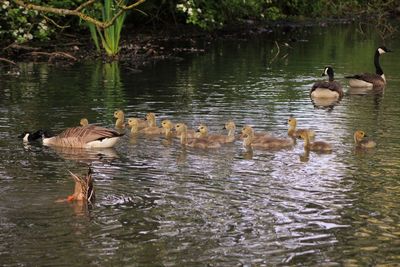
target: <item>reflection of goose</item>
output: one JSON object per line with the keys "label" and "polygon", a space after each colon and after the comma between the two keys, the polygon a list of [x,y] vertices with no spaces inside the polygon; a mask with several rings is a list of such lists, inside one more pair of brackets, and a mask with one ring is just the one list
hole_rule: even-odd
{"label": "reflection of goose", "polygon": [[334,72],[332,67],[325,67],[324,71],[322,75],[323,76],[329,75],[329,79],[328,81],[324,81],[316,82],[311,89],[310,93],[310,97],[314,100],[315,99],[330,99],[335,101],[340,100],[343,96],[343,90],[341,84],[336,81],[334,81]]}
{"label": "reflection of goose", "polygon": [[92,125],[88,125],[88,126],[68,128],[58,135],[51,137],[47,137],[43,136],[43,144],[50,146],[70,147],[77,148],[107,148],[112,147],[116,144],[119,138],[123,135],[114,130],[98,126]]}
{"label": "reflection of goose", "polygon": [[221,144],[217,142],[201,138],[188,139],[187,131],[187,127],[186,124],[182,123],[178,123],[175,125],[175,129],[178,135],[180,136],[181,144],[184,145],[191,147],[199,148],[203,149],[212,148],[217,148],[221,147]]}
{"label": "reflection of goose", "polygon": [[302,132],[298,137],[304,140],[304,148],[305,150],[321,152],[331,152],[332,150],[332,146],[328,143],[321,141],[310,142],[310,137],[308,132]]}
{"label": "reflection of goose", "polygon": [[252,127],[248,125],[247,125],[243,127],[242,132],[242,136],[244,137],[243,141],[243,145],[245,148],[274,149],[285,148],[290,147],[294,145],[294,143],[293,139],[289,138],[282,139],[274,137],[269,136],[269,137],[259,138],[255,140],[254,137],[254,131]]}
{"label": "reflection of goose", "polygon": [[288,130],[288,136],[296,138],[300,135],[299,134],[305,131],[308,132],[310,138],[314,138],[315,137],[315,133],[313,130],[307,129],[296,129],[297,123],[297,122],[296,118],[292,117],[289,117],[288,122],[289,127]]}
{"label": "reflection of goose", "polygon": [[114,148],[100,148],[84,149],[80,148],[62,147],[51,147],[61,158],[68,160],[72,160],[82,162],[89,164],[94,161],[105,160],[110,160],[118,158],[118,154]]}
{"label": "reflection of goose", "polygon": [[374,57],[374,66],[375,64],[376,73],[375,74],[371,73],[365,73],[348,76],[344,77],[348,79],[349,79],[349,83],[350,87],[360,87],[364,88],[383,87],[385,86],[386,82],[385,76],[382,69],[380,65],[380,60],[379,62],[380,55],[389,52],[393,52],[384,46],[381,46],[376,49]]}
{"label": "reflection of goose", "polygon": [[125,127],[125,122],[124,124],[125,117],[124,112],[122,110],[118,110],[114,112],[114,118],[116,118],[115,127],[115,128],[120,129],[124,129]]}
{"label": "reflection of goose", "polygon": [[364,131],[358,130],[354,133],[354,139],[356,147],[361,148],[372,148],[376,146],[376,144],[374,141],[366,139],[367,136]]}

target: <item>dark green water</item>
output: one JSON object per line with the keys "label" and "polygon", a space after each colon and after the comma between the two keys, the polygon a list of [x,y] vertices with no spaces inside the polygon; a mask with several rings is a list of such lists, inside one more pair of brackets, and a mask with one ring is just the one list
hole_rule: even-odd
{"label": "dark green water", "polygon": [[[204,54],[183,56],[183,61],[167,61],[143,68],[143,72],[138,74],[122,66],[85,63],[66,68],[42,64],[21,64],[21,75],[10,76],[4,68],[0,75],[0,265],[7,266],[271,266],[277,265],[360,266],[400,264],[400,193],[399,168],[400,129],[398,117],[400,107],[399,40],[389,40],[386,45],[398,52],[381,56],[381,62],[389,83],[383,94],[354,95],[347,93],[341,102],[333,108],[315,108],[308,97],[310,86],[320,78],[324,65],[333,65],[338,80],[345,84],[344,76],[362,71],[373,71],[373,52],[380,42],[372,36],[359,36],[353,27],[309,28],[278,37],[280,43],[291,37],[298,39],[290,48],[281,47],[279,55],[273,60],[276,50],[273,38],[267,36],[246,40],[228,40],[209,44]],[[334,153],[304,155],[301,141],[292,149],[277,151],[254,151],[252,156],[244,152],[240,142],[214,150],[182,149],[178,142],[167,143],[163,138],[131,138],[128,132],[114,149],[103,151],[61,151],[35,144],[25,146],[17,137],[22,131],[46,128],[55,132],[78,124],[81,117],[108,127],[113,127],[113,112],[121,107],[128,117],[142,117],[148,112],[156,112],[159,121],[164,118],[184,122],[193,127],[205,121],[212,132],[220,132],[226,120],[233,118],[238,125],[251,124],[258,130],[266,130],[282,136],[286,134],[288,115],[295,114],[301,126],[316,129],[317,138],[334,144]],[[74,204],[54,203],[72,192],[73,183],[68,174],[68,170],[81,174],[85,172],[89,163],[93,166],[97,199],[93,208],[89,210]],[[379,145],[369,152],[355,151],[353,143],[353,131],[364,129]]]}

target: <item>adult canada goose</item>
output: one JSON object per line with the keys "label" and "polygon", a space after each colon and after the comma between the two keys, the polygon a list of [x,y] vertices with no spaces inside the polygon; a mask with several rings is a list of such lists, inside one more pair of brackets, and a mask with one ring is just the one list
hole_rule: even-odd
{"label": "adult canada goose", "polygon": [[88,126],[89,124],[88,119],[86,118],[82,118],[80,121],[80,126]]}
{"label": "adult canada goose", "polygon": [[301,133],[305,131],[308,132],[310,138],[314,138],[315,137],[315,133],[313,130],[307,129],[296,129],[297,123],[297,122],[296,118],[292,117],[293,116],[289,117],[288,122],[289,127],[288,130],[288,136],[295,138],[297,138],[300,134]]}
{"label": "adult canada goose", "polygon": [[350,87],[363,88],[381,88],[385,86],[386,82],[385,76],[381,67],[379,59],[380,59],[380,55],[389,52],[393,52],[384,46],[381,46],[376,49],[374,57],[374,61],[375,69],[376,70],[375,74],[371,73],[365,73],[348,76],[345,76],[345,78],[350,79],[349,82]]}
{"label": "adult canada goose", "polygon": [[289,138],[281,139],[282,138],[272,137],[265,137],[263,138],[259,137],[258,139],[254,139],[254,131],[252,127],[248,125],[247,125],[242,128],[243,143],[243,147],[247,149],[255,148],[258,149],[275,149],[286,148],[290,147],[294,145],[294,143],[293,139]]}
{"label": "adult canada goose", "polygon": [[84,202],[93,203],[95,199],[95,194],[93,182],[92,171],[90,167],[89,166],[88,172],[84,177],[80,177],[69,171],[70,174],[74,180],[75,181],[74,192],[73,194],[67,197],[67,201],[69,202],[76,201],[80,201]]}
{"label": "adult canada goose", "polygon": [[49,146],[71,147],[76,148],[107,148],[112,147],[116,144],[119,139],[123,134],[121,134],[114,130],[94,125],[89,125],[78,127],[68,128],[58,135],[50,137],[43,135],[43,144]]}
{"label": "adult canada goose", "polygon": [[189,139],[187,133],[187,128],[186,124],[182,123],[178,123],[175,125],[175,129],[177,133],[180,137],[180,141],[182,145],[192,147],[204,149],[211,148],[218,148],[222,146],[219,142],[211,141],[207,139],[203,138],[197,138]]}
{"label": "adult canada goose", "polygon": [[221,143],[230,143],[235,141],[235,135],[234,137],[236,127],[234,121],[230,121],[226,123],[224,128],[228,130],[228,134],[226,135],[211,134],[211,136],[208,132],[208,128],[205,124],[201,124],[198,128],[199,135],[198,138],[204,138],[210,141],[213,141]]}
{"label": "adult canada goose", "polygon": [[115,128],[120,129],[124,129],[125,127],[125,122],[124,124],[125,117],[124,112],[122,110],[118,110],[114,112],[114,118],[116,118],[117,119],[115,123]]}
{"label": "adult canada goose", "polygon": [[326,76],[326,74],[329,78],[328,81],[322,81],[314,83],[314,84],[311,89],[310,93],[310,97],[313,99],[317,98],[328,99],[340,100],[343,96],[343,90],[341,84],[334,80],[334,72],[332,67],[325,67],[322,76]]}
{"label": "adult canada goose", "polygon": [[366,139],[367,136],[364,131],[358,130],[354,133],[354,138],[355,144],[357,148],[372,148],[376,146],[376,144],[374,141]]}
{"label": "adult canada goose", "polygon": [[332,150],[332,146],[328,143],[321,141],[310,142],[310,137],[308,132],[302,132],[298,137],[304,140],[304,150],[320,152],[331,152]]}

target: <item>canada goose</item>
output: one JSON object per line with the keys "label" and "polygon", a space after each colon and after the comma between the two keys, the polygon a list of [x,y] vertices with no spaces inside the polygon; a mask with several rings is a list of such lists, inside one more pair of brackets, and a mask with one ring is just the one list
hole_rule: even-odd
{"label": "canada goose", "polygon": [[136,118],[129,118],[128,120],[128,124],[130,128],[131,126],[131,134],[139,134],[154,135],[163,134],[162,129],[159,128],[155,126],[152,127],[150,126],[139,130],[139,125],[140,120]]}
{"label": "canada goose", "polygon": [[93,182],[92,171],[90,167],[89,166],[88,172],[84,177],[80,177],[76,175],[69,171],[71,175],[75,182],[74,193],[71,195],[67,197],[67,201],[71,202],[74,201],[84,201],[89,203],[93,203],[95,199],[95,194]]}
{"label": "canada goose", "polygon": [[223,135],[211,134],[213,135],[208,134],[208,128],[205,124],[201,124],[198,128],[199,135],[198,138],[204,138],[210,141],[213,141],[221,143],[230,143],[235,141],[235,135],[234,137],[236,127],[234,121],[230,121],[226,123],[224,128],[228,130],[228,135]]}
{"label": "canada goose", "polygon": [[298,137],[304,140],[304,150],[314,151],[319,152],[331,152],[332,150],[332,146],[328,143],[321,141],[312,142],[310,141],[310,137],[308,132],[302,132]]}
{"label": "canada goose", "polygon": [[329,79],[328,81],[322,81],[314,83],[312,87],[310,92],[310,96],[312,99],[317,98],[340,100],[343,96],[343,90],[341,84],[336,81],[334,81],[334,72],[332,67],[325,67],[322,76],[324,76],[328,75]]}
{"label": "canada goose", "polygon": [[308,134],[311,139],[315,137],[315,133],[313,130],[307,129],[296,129],[297,123],[297,119],[291,116],[292,117],[289,117],[288,122],[289,127],[288,130],[288,136],[295,138],[296,138],[300,135],[299,134],[305,131],[309,133]]}
{"label": "canada goose", "polygon": [[76,148],[107,148],[112,147],[116,144],[119,139],[123,135],[114,130],[94,125],[89,125],[78,127],[68,128],[58,135],[50,137],[43,135],[43,144],[49,146],[73,147]]}
{"label": "canada goose", "polygon": [[41,139],[44,133],[43,130],[39,130],[33,133],[26,131],[24,132],[20,135],[17,137],[22,139],[24,143],[36,141],[35,140]]}
{"label": "canada goose", "polygon": [[89,124],[88,119],[86,118],[82,118],[80,121],[80,126],[88,126]]}
{"label": "canada goose", "polygon": [[376,49],[374,57],[374,63],[376,71],[376,73],[375,74],[371,73],[365,73],[348,76],[345,76],[345,78],[350,79],[349,82],[350,87],[367,88],[373,88],[375,87],[380,88],[385,86],[386,82],[385,76],[381,67],[379,59],[380,59],[380,55],[389,52],[393,52],[384,46],[381,46]]}
{"label": "canada goose", "polygon": [[125,122],[124,124],[125,117],[124,112],[122,110],[118,110],[114,112],[114,118],[116,118],[117,119],[115,123],[115,128],[120,129],[124,129],[125,127]]}
{"label": "canada goose", "polygon": [[354,139],[356,147],[361,148],[372,148],[376,146],[376,144],[374,141],[366,139],[367,136],[364,131],[358,130],[354,132]]}
{"label": "canada goose", "polygon": [[203,138],[200,138],[188,139],[187,131],[187,127],[186,124],[182,123],[178,123],[175,125],[175,129],[177,133],[180,137],[180,140],[181,144],[186,146],[204,149],[211,148],[217,148],[221,147],[221,144],[217,142],[208,140]]}
{"label": "canada goose", "polygon": [[243,143],[243,147],[247,149],[249,148],[268,149],[274,149],[285,148],[290,147],[294,145],[294,141],[290,138],[286,139],[282,139],[275,137],[270,137],[272,136],[261,138],[260,136],[256,141],[254,138],[254,131],[252,127],[248,125],[247,125],[243,127],[242,132],[243,138],[244,136]]}
{"label": "canada goose", "polygon": [[172,120],[166,119],[161,122],[162,127],[165,137],[167,137],[167,138],[175,136],[175,133],[173,132],[172,131],[174,127],[174,124],[170,121]]}

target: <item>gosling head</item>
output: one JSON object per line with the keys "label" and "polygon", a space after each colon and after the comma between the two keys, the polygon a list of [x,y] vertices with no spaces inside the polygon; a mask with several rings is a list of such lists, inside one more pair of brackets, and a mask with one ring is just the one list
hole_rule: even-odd
{"label": "gosling head", "polygon": [[88,126],[89,124],[88,119],[86,118],[82,118],[80,121],[80,125],[84,127],[84,126]]}
{"label": "gosling head", "polygon": [[164,120],[161,122],[162,128],[167,129],[173,129],[174,125],[173,124],[170,120],[166,119],[167,120]]}
{"label": "gosling head", "polygon": [[129,118],[128,121],[128,126],[132,128],[133,127],[138,127],[139,123],[138,119],[136,118]]}
{"label": "gosling head", "polygon": [[175,125],[175,129],[178,134],[179,134],[187,130],[187,126],[183,123],[178,123]]}
{"label": "gosling head", "polygon": [[298,138],[300,139],[304,139],[303,140],[309,139],[309,133],[306,131],[302,131],[298,134]]}
{"label": "gosling head", "polygon": [[155,120],[156,118],[154,113],[150,112],[151,113],[147,113],[145,119],[148,121]]}
{"label": "gosling head", "polygon": [[291,127],[296,127],[297,125],[297,120],[293,117],[292,116],[288,118],[288,125]]}
{"label": "gosling head", "polygon": [[230,120],[232,121],[229,121],[225,123],[225,127],[224,128],[228,130],[232,130],[236,129],[236,125],[235,125],[234,121]]}
{"label": "gosling head", "polygon": [[120,118],[124,118],[124,112],[122,110],[118,110],[114,112],[114,118],[118,118],[116,119]]}
{"label": "gosling head", "polygon": [[367,137],[366,133],[364,131],[358,130],[356,132],[355,130],[354,137],[355,143],[357,143],[364,139],[366,137]]}
{"label": "gosling head", "polygon": [[201,133],[199,134],[202,135],[207,135],[208,133],[208,129],[206,125],[204,124],[200,124],[197,129],[197,132]]}
{"label": "gosling head", "polygon": [[250,135],[254,133],[252,132],[254,132],[252,127],[248,125],[247,125],[243,127],[242,130],[242,136],[248,136]]}

